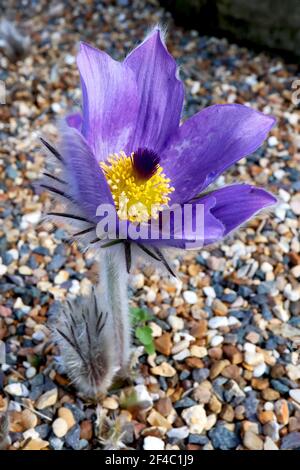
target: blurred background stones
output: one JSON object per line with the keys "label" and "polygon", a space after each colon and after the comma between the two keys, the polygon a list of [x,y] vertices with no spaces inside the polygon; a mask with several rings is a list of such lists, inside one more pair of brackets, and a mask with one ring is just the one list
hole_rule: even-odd
{"label": "blurred background stones", "polygon": [[300,56],[300,2],[296,0],[223,0],[160,0],[161,4],[171,11],[176,21],[180,25],[198,30],[204,33],[228,38],[246,44],[262,48],[280,51],[285,54]]}

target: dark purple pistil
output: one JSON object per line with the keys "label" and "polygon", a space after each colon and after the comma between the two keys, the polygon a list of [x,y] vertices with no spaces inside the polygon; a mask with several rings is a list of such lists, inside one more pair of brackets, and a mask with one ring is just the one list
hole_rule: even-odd
{"label": "dark purple pistil", "polygon": [[134,170],[136,177],[142,180],[147,180],[151,178],[156,172],[158,168],[160,160],[159,156],[152,150],[145,148],[138,148],[134,153],[132,157],[132,162]]}

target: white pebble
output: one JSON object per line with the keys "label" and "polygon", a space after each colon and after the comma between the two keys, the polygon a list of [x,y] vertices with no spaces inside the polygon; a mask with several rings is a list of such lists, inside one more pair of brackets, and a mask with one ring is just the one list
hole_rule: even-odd
{"label": "white pebble", "polygon": [[34,377],[36,374],[36,369],[33,367],[29,367],[26,371],[25,376],[26,374],[26,378],[30,379]]}
{"label": "white pebble", "polygon": [[19,267],[19,272],[21,275],[28,276],[32,275],[32,269],[29,267],[25,265]]}
{"label": "white pebble", "polygon": [[58,418],[53,422],[52,427],[53,431],[56,436],[60,438],[66,435],[68,431],[68,425],[66,421],[62,418]]}
{"label": "white pebble", "polygon": [[167,320],[170,325],[174,331],[178,331],[183,330],[184,326],[184,322],[183,319],[174,315],[170,315]]}
{"label": "white pebble", "polygon": [[64,270],[62,270],[55,276],[54,281],[54,283],[59,285],[64,283],[65,282],[69,279],[69,272]]}
{"label": "white pebble", "polygon": [[141,273],[137,273],[139,274],[132,275],[129,280],[130,285],[135,291],[144,287],[144,283],[145,279],[143,274]]}
{"label": "white pebble", "polygon": [[287,284],[284,289],[284,294],[288,300],[292,301],[293,302],[297,302],[300,298],[300,289],[296,290],[292,289],[292,288],[291,284]]}
{"label": "white pebble", "polygon": [[197,303],[198,299],[198,298],[195,292],[187,290],[183,292],[183,297],[186,303],[190,304],[194,304]]}
{"label": "white pebble", "polygon": [[69,290],[70,293],[74,295],[75,295],[79,294],[81,286],[80,287],[80,282],[78,280],[74,279],[73,281],[72,279],[72,284]]}
{"label": "white pebble", "polygon": [[4,341],[0,340],[0,364],[5,364],[6,362],[6,347]]}
{"label": "white pebble", "polygon": [[207,423],[207,417],[203,405],[197,405],[190,407],[183,410],[181,415],[184,420],[189,427],[189,432],[197,434],[201,434]]}
{"label": "white pebble", "polygon": [[285,202],[288,202],[290,199],[290,194],[286,191],[284,189],[280,188],[279,191],[279,195],[281,199]]}
{"label": "white pebble", "polygon": [[59,103],[54,102],[54,103],[51,104],[51,108],[53,112],[58,113],[61,111],[61,107]]}
{"label": "white pebble", "polygon": [[276,317],[283,322],[287,322],[289,320],[290,316],[288,312],[280,305],[277,305],[272,309]]}
{"label": "white pebble", "polygon": [[264,357],[262,353],[252,352],[246,351],[244,356],[245,360],[246,363],[255,367],[263,363],[264,361]]}
{"label": "white pebble", "polygon": [[253,376],[257,378],[262,376],[266,371],[266,364],[264,363],[262,363],[260,364],[254,368],[253,372]]}
{"label": "white pebble", "polygon": [[45,340],[45,335],[43,331],[39,330],[35,332],[32,335],[32,339],[34,339],[36,341],[41,342]]}
{"label": "white pebble", "polygon": [[261,268],[262,272],[267,273],[271,272],[273,271],[273,267],[270,263],[266,262],[263,262],[261,266]]}
{"label": "white pebble", "polygon": [[139,403],[143,402],[145,404],[145,408],[150,407],[153,405],[153,401],[145,385],[141,384],[140,385],[136,385],[134,388],[136,393],[137,401]]}
{"label": "white pebble", "polygon": [[209,286],[207,286],[203,288],[203,291],[207,297],[212,298],[216,298],[216,293],[213,287]]}
{"label": "white pebble", "polygon": [[244,351],[251,352],[249,353],[254,353],[256,352],[256,348],[255,344],[248,342],[247,341],[244,345]]}
{"label": "white pebble", "polygon": [[65,63],[68,65],[73,65],[71,64],[75,63],[75,57],[73,55],[69,54],[67,54],[64,59]]}
{"label": "white pebble", "polygon": [[295,195],[291,198],[290,206],[295,215],[300,215],[300,195],[299,193]]}
{"label": "white pebble", "polygon": [[188,349],[185,349],[177,354],[173,355],[173,359],[178,361],[182,361],[186,359],[186,358],[190,356],[190,353]]}
{"label": "white pebble", "polygon": [[239,320],[235,317],[234,316],[230,316],[228,319],[228,326],[231,326],[240,324]]}
{"label": "white pebble", "polygon": [[295,265],[297,266],[294,266],[291,270],[292,275],[296,278],[299,278],[300,276],[300,265]]}
{"label": "white pebble", "polygon": [[29,213],[23,215],[21,222],[21,227],[22,229],[26,229],[29,225],[35,225],[40,221],[41,217],[41,213],[40,211],[37,211]]}
{"label": "white pebble", "polygon": [[31,307],[29,306],[24,305],[24,304],[21,298],[19,297],[18,297],[15,302],[13,306],[15,309],[19,309],[23,311],[25,313],[29,313],[29,312],[31,309]]}
{"label": "white pebble", "polygon": [[0,264],[0,276],[2,276],[6,274],[7,270],[8,269],[6,265]]}
{"label": "white pebble", "polygon": [[220,316],[218,317],[214,317],[210,319],[209,318],[208,324],[209,328],[213,329],[217,329],[219,328],[228,326],[228,318],[224,316]]}
{"label": "white pebble", "polygon": [[223,343],[224,339],[224,337],[220,335],[216,335],[211,339],[211,343],[210,343],[212,347],[216,347]]}
{"label": "white pebble", "polygon": [[300,404],[300,389],[293,389],[289,391],[289,393],[290,397],[298,403]]}
{"label": "white pebble", "polygon": [[277,180],[281,180],[285,175],[285,171],[281,169],[276,170],[274,171],[274,175]]}
{"label": "white pebble", "polygon": [[154,322],[150,322],[149,325],[152,331],[152,335],[154,338],[159,337],[162,335],[162,329],[158,324]]}
{"label": "white pebble", "polygon": [[10,249],[12,250],[8,250],[8,252],[7,252],[13,259],[14,260],[18,260],[19,256],[19,254],[18,250],[14,249]]}
{"label": "white pebble", "polygon": [[149,436],[145,437],[143,445],[144,450],[164,450],[164,442],[160,438],[153,436]]}
{"label": "white pebble", "polygon": [[167,432],[168,437],[172,439],[179,439],[177,440],[185,439],[189,434],[189,430],[187,426],[182,426],[180,427],[174,428]]}
{"label": "white pebble", "polygon": [[178,342],[173,346],[172,350],[172,354],[176,354],[189,347],[190,342],[187,340],[183,340]]}
{"label": "white pebble", "polygon": [[24,432],[23,431],[23,436],[25,440],[29,438],[32,439],[40,439],[40,437],[39,433],[32,428],[30,429],[29,429]]}
{"label": "white pebble", "polygon": [[150,288],[147,292],[146,297],[146,301],[149,303],[151,303],[155,301],[156,297],[156,295],[157,295],[155,290]]}
{"label": "white pebble", "polygon": [[271,402],[265,402],[264,407],[265,410],[268,411],[273,411],[274,409],[274,404]]}
{"label": "white pebble", "polygon": [[286,203],[281,203],[277,205],[274,210],[276,216],[279,220],[284,221],[286,218],[286,211],[289,209],[289,205]]}
{"label": "white pebble", "polygon": [[26,397],[29,395],[29,392],[26,386],[18,382],[14,383],[12,383],[7,385],[4,389],[7,393],[13,396]]}
{"label": "white pebble", "polygon": [[268,144],[270,147],[274,147],[278,145],[278,139],[274,136],[270,136],[268,140]]}

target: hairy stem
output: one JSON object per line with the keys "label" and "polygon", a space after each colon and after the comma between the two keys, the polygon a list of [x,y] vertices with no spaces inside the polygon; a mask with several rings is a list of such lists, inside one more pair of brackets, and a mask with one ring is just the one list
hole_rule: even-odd
{"label": "hairy stem", "polygon": [[130,324],[127,287],[128,281],[128,276],[126,264],[125,251],[123,246],[113,247],[104,249],[100,259],[99,285],[100,295],[105,297],[111,310],[108,314],[112,315],[113,332],[112,345],[116,359],[116,361],[120,368],[121,372],[125,372],[128,365],[130,354]]}

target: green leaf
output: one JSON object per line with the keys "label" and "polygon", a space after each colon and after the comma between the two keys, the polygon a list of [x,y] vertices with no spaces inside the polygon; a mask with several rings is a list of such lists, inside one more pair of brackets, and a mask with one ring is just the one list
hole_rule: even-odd
{"label": "green leaf", "polygon": [[153,355],[155,352],[155,348],[153,342],[150,344],[144,345],[144,348],[147,354],[149,355]]}
{"label": "green leaf", "polygon": [[153,341],[151,328],[147,326],[142,326],[144,327],[137,327],[135,333],[136,336],[140,341],[143,345],[148,345],[152,343]]}
{"label": "green leaf", "polygon": [[132,323],[135,324],[140,323],[144,323],[150,319],[151,317],[146,310],[144,310],[138,307],[133,307],[129,310],[131,311]]}

